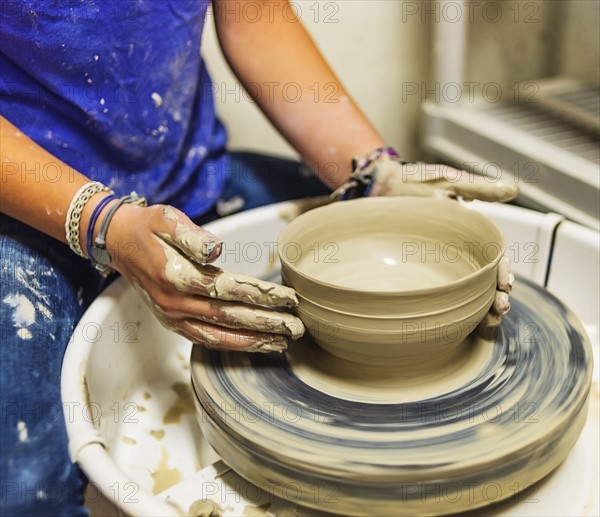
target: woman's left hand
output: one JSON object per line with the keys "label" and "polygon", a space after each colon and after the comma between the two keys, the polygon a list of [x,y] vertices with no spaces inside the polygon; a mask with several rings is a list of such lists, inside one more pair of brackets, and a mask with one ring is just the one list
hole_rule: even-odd
{"label": "woman's left hand", "polygon": [[403,162],[393,149],[381,148],[361,158],[355,159],[354,171],[347,182],[333,193],[333,198],[341,198],[352,189],[354,185],[365,185],[369,196],[413,196],[450,198],[454,199],[461,198],[467,201],[475,199],[492,202],[504,202],[513,199],[519,192],[516,184],[503,182],[498,179],[480,176],[445,165],[420,162]]}

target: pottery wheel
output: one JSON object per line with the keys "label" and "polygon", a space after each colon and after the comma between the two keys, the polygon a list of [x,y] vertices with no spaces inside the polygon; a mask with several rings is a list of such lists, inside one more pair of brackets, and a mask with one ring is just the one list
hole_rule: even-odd
{"label": "pottery wheel", "polygon": [[493,342],[473,337],[465,345],[464,359],[432,372],[369,370],[360,365],[346,363],[322,351],[308,338],[292,344],[286,353],[265,355],[214,352],[195,346],[192,355],[192,378],[202,431],[217,453],[237,472],[262,489],[296,503],[334,513],[349,515],[402,515],[455,513],[497,501],[527,489],[561,463],[573,446],[585,422],[592,369],[592,352],[587,336],[577,318],[547,291],[520,278],[511,299],[512,306]]}

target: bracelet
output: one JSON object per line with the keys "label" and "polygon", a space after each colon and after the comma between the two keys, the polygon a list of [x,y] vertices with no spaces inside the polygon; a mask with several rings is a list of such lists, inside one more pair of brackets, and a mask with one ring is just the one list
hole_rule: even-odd
{"label": "bracelet", "polygon": [[146,206],[146,199],[140,196],[135,192],[130,193],[132,194],[120,198],[117,203],[111,206],[102,222],[98,235],[91,246],[89,258],[96,269],[104,276],[108,276],[113,270],[109,266],[113,258],[106,247],[106,237],[109,225],[116,212],[124,203],[133,204],[139,206]]}
{"label": "bracelet", "polygon": [[403,164],[407,163],[401,160],[399,153],[390,147],[378,148],[359,158],[352,159],[352,172],[347,182],[334,191],[330,196],[335,200],[348,200],[368,196],[374,183],[378,173],[377,162],[383,158],[388,158]]}
{"label": "bracelet", "polygon": [[102,191],[108,191],[113,192],[107,187],[99,182],[89,182],[80,188],[75,195],[72,200],[67,213],[65,224],[65,229],[66,239],[72,251],[85,259],[80,243],[80,225],[81,215],[86,204],[93,195]]}
{"label": "bracelet", "polygon": [[95,227],[98,217],[106,205],[111,201],[118,198],[114,193],[103,198],[94,209],[90,217],[87,233],[86,248],[87,253],[87,257],[91,259],[92,247],[93,231]]}
{"label": "bracelet", "polygon": [[364,171],[369,168],[372,163],[378,160],[384,156],[395,159],[400,159],[399,153],[390,147],[381,147],[383,148],[378,148],[372,151],[366,155],[360,158],[354,158],[352,161],[352,166],[353,172],[360,172]]}

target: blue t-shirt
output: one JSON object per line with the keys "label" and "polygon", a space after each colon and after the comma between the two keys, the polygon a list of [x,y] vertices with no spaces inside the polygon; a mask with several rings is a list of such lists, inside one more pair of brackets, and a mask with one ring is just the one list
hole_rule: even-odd
{"label": "blue t-shirt", "polygon": [[[199,51],[208,0],[121,0],[114,2],[99,0],[20,0],[2,1],[0,13],[0,113],[48,151],[92,179],[104,182],[122,195],[134,190],[147,197],[151,203],[170,203],[193,217],[207,212],[222,190],[227,162],[225,153],[226,131],[216,116],[210,79]],[[56,172],[47,170],[47,178],[56,182]]]}

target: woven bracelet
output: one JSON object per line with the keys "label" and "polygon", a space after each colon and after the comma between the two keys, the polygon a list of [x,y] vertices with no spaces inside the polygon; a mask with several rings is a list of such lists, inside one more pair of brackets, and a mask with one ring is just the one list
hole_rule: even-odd
{"label": "woven bracelet", "polygon": [[348,200],[368,196],[375,181],[377,176],[377,162],[385,157],[398,162],[404,164],[397,151],[390,147],[378,148],[363,156],[352,160],[352,172],[348,180],[331,194],[331,198],[335,200]]}
{"label": "woven bracelet", "polygon": [[102,191],[112,192],[109,188],[99,182],[89,182],[80,188],[74,196],[67,213],[65,224],[65,229],[66,239],[72,251],[81,257],[86,258],[80,244],[80,227],[81,215],[87,203],[91,198],[95,194]]}

